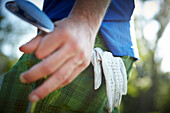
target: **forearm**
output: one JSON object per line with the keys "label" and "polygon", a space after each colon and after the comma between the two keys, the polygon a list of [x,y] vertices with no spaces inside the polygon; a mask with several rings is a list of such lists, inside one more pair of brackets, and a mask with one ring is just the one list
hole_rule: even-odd
{"label": "forearm", "polygon": [[76,2],[69,16],[74,16],[78,18],[80,18],[80,20],[87,22],[89,26],[92,30],[92,32],[96,32],[96,34],[100,26],[106,12],[107,8],[108,7],[111,0],[76,0]]}

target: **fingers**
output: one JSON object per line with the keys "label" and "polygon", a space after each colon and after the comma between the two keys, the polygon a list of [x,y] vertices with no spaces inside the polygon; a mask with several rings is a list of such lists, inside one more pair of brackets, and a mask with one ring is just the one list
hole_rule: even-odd
{"label": "fingers", "polygon": [[84,68],[84,63],[81,62],[83,61],[78,61],[77,62],[78,58],[73,58],[75,59],[71,59],[66,62],[64,66],[63,66],[59,69],[47,80],[39,87],[32,92],[29,97],[30,101],[34,102],[38,101],[38,100],[43,98],[53,91],[71,82],[85,67]]}
{"label": "fingers", "polygon": [[68,84],[69,82],[70,84],[72,80],[73,81],[77,76],[79,74],[91,63],[84,61],[83,63],[76,68],[75,69],[68,79],[63,83],[59,86],[57,86],[59,87],[54,90],[58,90],[56,89],[60,88]]}
{"label": "fingers", "polygon": [[63,46],[66,41],[68,41],[67,39],[71,36],[65,31],[67,30],[61,30],[61,27],[60,29],[56,27],[55,30],[55,32],[53,32],[49,34],[48,34],[41,40],[40,44],[35,53],[38,58],[41,59],[42,59],[53,53],[53,52],[62,46]]}
{"label": "fingers", "polygon": [[35,51],[39,44],[41,40],[45,35],[45,33],[42,33],[38,35],[37,36],[27,43],[23,45],[19,48],[20,50],[21,51],[25,53],[31,53]]}
{"label": "fingers", "polygon": [[[47,58],[42,61],[34,66],[29,70],[21,74],[20,79],[23,83],[27,83],[32,82],[44,77],[45,76],[53,73],[66,62],[66,60],[70,58],[75,54],[77,54],[71,50],[70,51],[70,47],[68,43],[67,45],[64,45],[64,47],[59,49],[59,50],[54,53]],[[67,54],[67,55],[64,54],[68,53]]]}

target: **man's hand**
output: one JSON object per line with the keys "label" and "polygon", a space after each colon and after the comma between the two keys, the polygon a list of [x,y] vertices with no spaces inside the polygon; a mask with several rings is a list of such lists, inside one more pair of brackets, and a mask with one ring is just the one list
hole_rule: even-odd
{"label": "man's hand", "polygon": [[[38,59],[43,59],[42,61],[34,66],[29,70],[28,71],[23,73],[20,78],[23,83],[27,83],[35,81],[40,79],[47,75],[52,74],[43,84],[34,91],[31,93],[30,98],[31,101],[35,101],[40,99],[46,96],[51,92],[69,83],[82,71],[88,66],[90,62],[90,58],[94,43],[94,38],[92,38],[92,34],[87,24],[79,23],[79,21],[77,17],[77,21],[72,18],[68,18],[66,19],[65,19],[55,23],[56,26],[55,29],[52,33],[44,35],[45,34],[41,34],[36,37],[31,41],[25,45],[20,48],[20,50],[26,53],[34,52]],[[38,97],[36,97],[32,95],[36,95]]]}
{"label": "man's hand", "polygon": [[[43,98],[53,91],[66,85],[69,83],[81,72],[89,65],[92,51],[94,45],[95,37],[96,35],[102,20],[107,7],[109,3],[109,0],[105,0],[105,2],[108,1],[108,3],[102,3],[101,0],[77,0],[73,9],[69,16],[69,17],[54,23],[56,27],[55,27],[54,31],[48,34],[42,33],[37,36],[32,40],[26,44],[20,47],[20,50],[26,53],[30,53],[34,52],[37,58],[43,60],[37,64],[27,71],[21,74],[20,79],[23,83],[28,83],[36,81],[42,78],[47,75],[51,75],[42,85],[37,88],[30,94],[29,99],[30,101],[35,102]],[[89,6],[87,5],[89,1]],[[100,8],[98,9],[95,8]]]}

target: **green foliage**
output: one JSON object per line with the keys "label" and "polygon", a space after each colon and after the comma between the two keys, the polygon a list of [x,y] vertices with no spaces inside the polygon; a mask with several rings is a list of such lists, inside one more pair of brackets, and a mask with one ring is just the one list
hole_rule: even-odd
{"label": "green foliage", "polygon": [[[11,19],[8,14],[7,15],[5,11],[4,13],[4,5],[3,7],[4,3],[8,0],[0,0],[0,75],[2,75],[10,69],[16,62],[18,58],[17,58],[16,54],[16,50],[15,49],[17,48],[15,48],[18,43],[20,40],[21,39],[17,37],[20,37],[28,31],[17,26],[21,26],[16,23],[15,25],[10,21]],[[4,53],[4,51],[8,51],[9,50],[3,50],[4,45],[5,46],[7,46],[7,48],[12,49],[8,52],[10,52],[12,53],[8,55]],[[7,13],[9,13],[8,11]]]}
{"label": "green foliage", "polygon": [[160,66],[162,59],[155,61],[155,56],[159,55],[157,54],[156,49],[158,45],[159,40],[161,37],[164,31],[170,20],[170,18],[166,18],[169,14],[168,10],[166,10],[170,8],[170,0],[164,0],[164,2],[160,2],[160,5],[161,8],[159,12],[153,19],[154,19],[160,23],[161,27],[157,33],[157,35],[155,43],[154,43],[152,49],[151,46],[151,42],[150,42],[144,37],[143,32],[144,27],[149,21],[144,18],[145,17],[137,16],[135,18],[135,26],[138,39],[137,41],[140,54],[140,60],[136,62],[133,69],[132,69],[130,77],[128,81],[128,95],[124,96],[120,112],[123,113],[170,113],[170,106],[169,108],[170,102],[170,73],[165,73],[161,71]]}
{"label": "green foliage", "polygon": [[0,75],[1,75],[8,71],[14,64],[14,62],[15,64],[17,59],[11,59],[13,60],[9,59],[10,58],[6,56],[0,52],[0,61],[1,59],[0,64]]}
{"label": "green foliage", "polygon": [[[11,58],[5,55],[4,54],[2,51],[2,49],[0,49],[0,75],[2,75],[10,69],[14,64],[15,62],[16,64],[17,58]],[[3,31],[8,34],[8,32],[11,32],[11,27],[10,26],[12,25],[8,25],[4,28],[3,28],[1,24],[4,19],[5,19],[5,17],[1,15],[0,16],[0,24],[1,26],[0,27],[1,31],[5,30]],[[5,39],[1,36],[3,35],[0,35],[0,48],[2,48],[4,40]]]}

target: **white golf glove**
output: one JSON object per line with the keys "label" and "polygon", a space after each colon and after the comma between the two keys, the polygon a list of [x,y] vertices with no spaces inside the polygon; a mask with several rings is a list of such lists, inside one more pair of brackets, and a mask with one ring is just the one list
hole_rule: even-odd
{"label": "white golf glove", "polygon": [[102,80],[102,70],[103,72],[105,77],[107,93],[107,99],[108,97],[107,105],[109,113],[110,113],[113,111],[114,107],[119,107],[120,103],[121,103],[122,95],[126,95],[127,91],[127,78],[126,69],[122,60],[120,57],[114,57],[112,54],[112,53],[105,51],[104,53],[103,50],[99,48],[95,48],[93,51],[91,59],[91,61],[94,67],[94,88],[97,89],[100,87]]}

